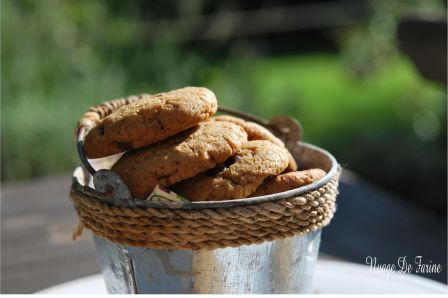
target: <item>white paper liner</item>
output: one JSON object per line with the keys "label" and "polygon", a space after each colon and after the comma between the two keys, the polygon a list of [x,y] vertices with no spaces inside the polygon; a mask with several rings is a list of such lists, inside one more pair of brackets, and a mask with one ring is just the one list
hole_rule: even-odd
{"label": "white paper liner", "polygon": [[157,184],[153,191],[146,199],[146,200],[156,202],[179,202],[186,203],[190,201],[188,200],[174,192],[164,188],[158,185]]}

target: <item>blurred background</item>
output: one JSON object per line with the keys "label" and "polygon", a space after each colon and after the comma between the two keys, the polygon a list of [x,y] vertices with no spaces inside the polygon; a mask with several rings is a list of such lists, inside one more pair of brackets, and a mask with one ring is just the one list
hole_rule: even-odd
{"label": "blurred background", "polygon": [[[76,243],[70,241],[70,230],[77,222],[68,197],[71,172],[78,164],[73,133],[76,122],[89,107],[103,101],[132,94],[161,92],[189,85],[206,86],[215,92],[220,105],[242,110],[267,119],[277,115],[287,115],[297,118],[304,128],[304,140],[330,150],[347,171],[343,181],[338,212],[332,224],[323,232],[322,253],[353,262],[364,263],[367,255],[377,255],[380,262],[395,262],[401,254],[421,255],[429,261],[443,264],[443,273],[424,276],[446,283],[447,132],[446,109],[446,1],[431,0],[323,1],[213,1],[209,0],[167,1],[51,1],[6,1],[1,2],[1,96],[2,268],[2,292],[31,292],[52,284],[99,271],[89,236]],[[66,262],[77,259],[76,264]]]}

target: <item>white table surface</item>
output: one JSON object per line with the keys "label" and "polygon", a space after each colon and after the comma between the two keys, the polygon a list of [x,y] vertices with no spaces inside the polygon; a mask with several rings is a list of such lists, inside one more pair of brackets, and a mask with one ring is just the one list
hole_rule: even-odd
{"label": "white table surface", "polygon": [[[371,272],[368,266],[336,261],[319,260],[316,266],[313,284],[313,293],[332,294],[353,294],[357,293],[372,294],[379,294],[386,293],[393,294],[397,293],[404,294],[410,293],[421,294],[428,293],[439,294],[448,293],[448,287],[444,284],[433,281],[426,278],[408,274],[390,273],[389,276],[385,273],[381,272]],[[37,293],[44,294],[106,294],[107,292],[102,276],[99,274],[78,279],[48,288]]]}

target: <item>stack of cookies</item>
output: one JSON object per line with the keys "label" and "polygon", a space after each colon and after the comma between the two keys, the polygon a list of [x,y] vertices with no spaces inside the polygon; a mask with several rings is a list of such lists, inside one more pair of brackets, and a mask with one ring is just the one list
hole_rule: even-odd
{"label": "stack of cookies", "polygon": [[85,154],[90,159],[100,158],[119,153],[126,152],[110,169],[118,174],[127,185],[135,198],[146,199],[157,185],[171,190],[191,201],[216,201],[237,199],[272,194],[304,186],[322,178],[326,173],[318,168],[299,171],[296,162],[281,140],[275,136],[267,129],[255,123],[227,115],[213,116],[217,110],[217,101],[213,92],[205,88],[195,87],[188,87],[154,95],[140,95],[138,100],[118,108],[109,115],[101,120],[86,135],[84,145]]}

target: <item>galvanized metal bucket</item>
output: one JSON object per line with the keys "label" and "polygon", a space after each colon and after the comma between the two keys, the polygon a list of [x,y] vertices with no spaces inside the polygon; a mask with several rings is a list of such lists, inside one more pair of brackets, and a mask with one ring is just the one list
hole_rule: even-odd
{"label": "galvanized metal bucket", "polygon": [[150,249],[118,245],[107,240],[94,236],[103,276],[109,293],[206,294],[237,294],[250,293],[254,294],[281,293],[309,293],[315,263],[318,253],[320,238],[320,230],[300,236],[255,245],[243,246],[235,248],[224,248],[212,250],[194,250]]}
{"label": "galvanized metal bucket", "polygon": [[[320,240],[320,229],[303,234],[258,244],[219,248],[212,250],[201,249],[197,250],[158,249],[121,245],[94,235],[95,243],[98,253],[102,271],[109,293],[177,293],[216,294],[220,293],[231,294],[256,293],[270,294],[279,293],[309,293],[315,262],[317,258]],[[277,118],[267,122],[246,114],[221,108],[220,110],[256,122],[272,129],[284,140],[286,145],[302,168],[320,168],[328,172],[324,178],[309,185],[282,193],[240,200],[212,202],[197,202],[184,204],[180,207],[176,204],[144,201],[132,198],[128,189],[116,174],[106,169],[95,171],[95,162],[86,158],[83,152],[83,133],[78,134],[78,151],[85,168],[76,168],[74,175],[72,189],[98,198],[112,206],[135,208],[148,207],[152,208],[183,208],[187,210],[195,210],[242,206],[267,202],[275,202],[282,199],[306,194],[316,190],[333,180],[339,175],[339,166],[331,154],[315,146],[300,142],[300,127],[295,120],[284,117]]]}

